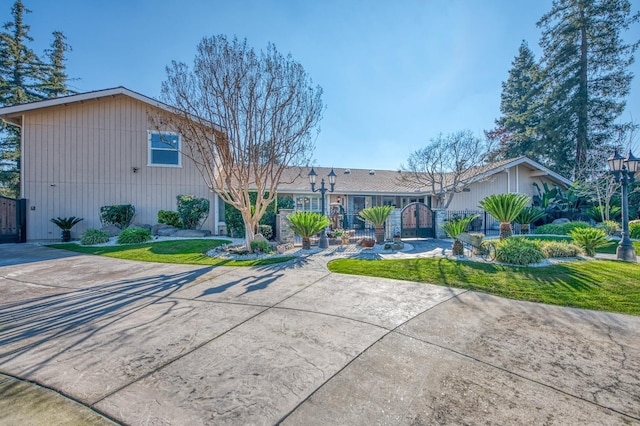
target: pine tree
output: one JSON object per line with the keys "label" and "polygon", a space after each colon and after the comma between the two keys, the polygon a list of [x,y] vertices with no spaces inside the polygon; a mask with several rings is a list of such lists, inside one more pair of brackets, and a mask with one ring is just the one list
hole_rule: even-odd
{"label": "pine tree", "polygon": [[4,32],[0,32],[0,73],[5,83],[0,90],[0,105],[15,105],[45,98],[39,91],[43,71],[42,63],[36,54],[26,44],[34,40],[29,35],[30,26],[24,24],[24,15],[31,12],[23,4],[21,0],[16,0],[10,11],[14,20],[3,25]]}
{"label": "pine tree", "polygon": [[545,151],[550,156],[556,171],[572,175],[582,168],[591,152],[607,149],[617,119],[623,111],[633,75],[628,70],[639,42],[625,43],[620,36],[639,18],[639,14],[631,15],[630,0],[554,0],[550,11],[541,18],[537,25],[542,29],[541,45],[544,54],[542,59],[545,85],[544,119],[538,130],[545,135]]}
{"label": "pine tree", "polygon": [[496,128],[486,133],[487,137],[499,142],[497,150],[492,153],[492,159],[507,159],[525,155],[540,162],[545,163],[543,153],[540,149],[540,136],[537,130],[540,123],[541,79],[539,66],[526,41],[522,41],[517,55],[513,60],[507,81],[502,83],[502,91],[500,108],[502,115],[496,122]]}
{"label": "pine tree", "polygon": [[[72,50],[65,42],[65,36],[60,32],[53,32],[54,40],[50,49],[45,52],[50,63],[43,62],[28,45],[34,39],[29,35],[30,27],[24,23],[24,18],[27,13],[31,13],[20,0],[16,0],[11,9],[13,20],[4,24],[0,33],[0,106],[9,106],[72,93],[66,86],[68,81],[65,65],[65,52]],[[2,122],[0,126],[0,195],[19,196],[20,156],[20,129]]]}
{"label": "pine tree", "polygon": [[69,78],[66,72],[66,52],[71,51],[71,47],[65,42],[66,38],[63,33],[59,31],[53,32],[54,40],[51,45],[51,48],[45,51],[49,60],[45,80],[42,87],[42,91],[47,98],[51,98],[71,94],[76,92],[69,89],[67,85]]}

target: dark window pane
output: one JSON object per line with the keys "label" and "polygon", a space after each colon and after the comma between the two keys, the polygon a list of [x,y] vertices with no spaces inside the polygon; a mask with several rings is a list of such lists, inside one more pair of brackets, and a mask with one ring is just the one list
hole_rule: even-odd
{"label": "dark window pane", "polygon": [[151,163],[154,164],[177,165],[179,165],[179,154],[177,151],[155,150],[151,150]]}

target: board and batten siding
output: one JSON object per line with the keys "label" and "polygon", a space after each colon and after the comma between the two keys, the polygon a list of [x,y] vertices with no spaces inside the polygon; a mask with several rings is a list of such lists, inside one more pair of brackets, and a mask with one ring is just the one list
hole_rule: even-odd
{"label": "board and batten siding", "polygon": [[543,176],[530,176],[534,170],[524,165],[518,165],[492,175],[485,180],[472,183],[469,188],[469,192],[464,192],[456,193],[448,209],[452,211],[469,210],[480,210],[479,202],[486,197],[493,194],[515,192],[525,194],[531,196],[538,194],[532,183],[537,182],[542,188],[542,182],[546,182],[552,187],[556,186],[549,179]]}
{"label": "board and batten siding", "polygon": [[133,204],[136,209],[135,224],[157,224],[157,210],[176,210],[176,196],[184,194],[207,198],[210,202],[210,214],[202,228],[217,232],[215,195],[210,192],[200,174],[191,161],[182,154],[182,167],[148,166],[148,130],[154,130],[149,122],[147,113],[152,107],[127,96],[117,96],[31,111],[25,115],[23,123],[24,153],[23,176],[24,188],[23,197],[28,200],[27,240],[54,240],[60,238],[60,230],[50,222],[50,218],[75,216],[85,219],[72,229],[72,238],[78,238],[87,228],[100,228],[99,211],[101,206],[117,204]]}

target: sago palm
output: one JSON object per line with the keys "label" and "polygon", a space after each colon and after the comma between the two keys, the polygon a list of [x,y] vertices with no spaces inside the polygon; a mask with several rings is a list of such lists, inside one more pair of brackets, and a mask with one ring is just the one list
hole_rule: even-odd
{"label": "sago palm", "polygon": [[590,228],[581,228],[575,229],[569,232],[569,236],[573,239],[573,243],[584,249],[586,255],[591,257],[595,256],[596,249],[602,247],[607,246],[610,242],[606,234],[603,230],[589,227]]}
{"label": "sago palm", "polygon": [[452,249],[453,255],[464,255],[464,249],[463,244],[457,237],[468,229],[468,225],[478,216],[474,215],[464,218],[460,218],[445,222],[446,223],[441,224],[441,227],[448,236],[454,240]]}
{"label": "sago palm", "polygon": [[303,244],[303,249],[310,249],[310,238],[331,224],[330,220],[326,216],[313,212],[300,212],[300,211],[292,214],[287,217],[290,223],[290,226],[293,231],[302,238]]}
{"label": "sago palm", "polygon": [[487,197],[480,201],[479,206],[500,222],[500,239],[502,240],[512,236],[513,233],[511,224],[530,201],[529,196],[523,194],[508,193],[504,194],[494,194]]}
{"label": "sago palm", "polygon": [[532,206],[523,208],[522,210],[514,220],[517,223],[521,225],[521,234],[529,234],[529,225],[539,219],[546,215],[545,211],[537,207]]}
{"label": "sago palm", "polygon": [[377,206],[364,209],[359,212],[359,216],[373,224],[375,228],[375,233],[376,241],[379,245],[384,242],[384,224],[390,214],[394,208],[393,206]]}

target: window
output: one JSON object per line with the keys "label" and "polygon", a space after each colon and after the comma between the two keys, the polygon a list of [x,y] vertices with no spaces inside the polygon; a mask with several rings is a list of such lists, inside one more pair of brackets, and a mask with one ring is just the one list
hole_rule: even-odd
{"label": "window", "polygon": [[170,166],[181,166],[180,145],[180,135],[176,133],[164,132],[149,132],[149,165]]}
{"label": "window", "polygon": [[296,211],[311,211],[320,212],[321,206],[321,202],[320,197],[300,196],[296,196]]}

